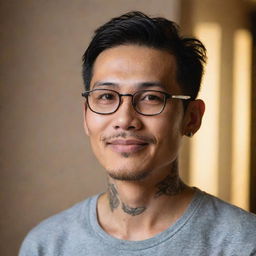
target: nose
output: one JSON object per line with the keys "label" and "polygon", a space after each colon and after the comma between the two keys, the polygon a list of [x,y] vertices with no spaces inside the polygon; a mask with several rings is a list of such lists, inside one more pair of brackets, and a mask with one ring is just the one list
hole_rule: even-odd
{"label": "nose", "polygon": [[132,97],[129,96],[131,95],[124,95],[122,98],[120,106],[118,110],[114,113],[113,128],[116,130],[138,130],[142,127],[142,123],[140,119],[139,115],[134,109],[132,105]]}

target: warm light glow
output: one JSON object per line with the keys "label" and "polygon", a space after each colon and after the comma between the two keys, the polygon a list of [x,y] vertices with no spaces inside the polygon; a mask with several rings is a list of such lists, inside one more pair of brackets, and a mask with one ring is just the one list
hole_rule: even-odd
{"label": "warm light glow", "polygon": [[245,30],[239,30],[235,33],[234,44],[234,76],[233,109],[233,120],[232,141],[233,145],[232,150],[232,192],[231,197],[232,203],[248,210],[249,188],[250,148],[250,111],[251,107],[250,103],[251,99],[251,65],[252,67],[251,58],[252,40],[249,32]]}
{"label": "warm light glow", "polygon": [[191,150],[191,178],[190,182],[192,186],[197,186],[201,189],[217,196],[218,188],[218,149],[219,141],[218,143],[219,127],[219,95],[220,65],[221,43],[221,29],[219,25],[215,23],[201,23],[196,26],[195,31],[197,37],[203,42],[207,49],[208,60],[204,77],[202,84],[202,89],[198,97],[202,99],[206,102],[206,110],[202,126],[198,134],[196,134],[192,141]]}

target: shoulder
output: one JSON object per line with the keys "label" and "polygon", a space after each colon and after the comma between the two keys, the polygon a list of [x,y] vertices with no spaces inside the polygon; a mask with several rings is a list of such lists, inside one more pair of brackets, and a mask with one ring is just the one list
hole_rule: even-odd
{"label": "shoulder", "polygon": [[206,219],[209,221],[209,226],[211,226],[212,230],[217,230],[223,234],[227,234],[231,238],[236,239],[240,239],[238,240],[244,239],[248,242],[251,238],[256,243],[256,215],[224,201],[216,197],[203,192],[204,197],[202,201],[200,209],[201,213],[200,214],[204,214]]}
{"label": "shoulder", "polygon": [[93,200],[93,198],[89,198],[85,200],[76,204],[69,208],[63,211],[48,218],[41,222],[33,229],[32,229],[30,233],[37,234],[35,233],[40,233],[46,231],[48,232],[52,230],[56,232],[56,231],[69,228],[80,223],[85,217],[85,214],[90,205],[91,200]]}
{"label": "shoulder", "polygon": [[203,193],[205,198],[204,197],[203,207],[211,208],[214,214],[218,215],[223,218],[228,217],[234,219],[246,221],[247,220],[256,224],[256,215],[252,213],[240,208],[212,195],[202,192]]}
{"label": "shoulder", "polygon": [[[81,232],[82,228],[89,229],[89,225],[88,221],[90,208],[92,203],[96,201],[97,197],[96,195],[76,204],[68,209],[61,212],[48,218],[40,223],[30,231],[24,240],[21,247],[20,254],[22,256],[31,253],[35,255],[41,255],[38,251],[43,250],[46,248],[51,248],[51,245],[55,246],[55,245],[64,241],[70,239],[70,234],[78,234]],[[53,256],[54,254],[48,254]],[[42,255],[47,255],[47,253]]]}

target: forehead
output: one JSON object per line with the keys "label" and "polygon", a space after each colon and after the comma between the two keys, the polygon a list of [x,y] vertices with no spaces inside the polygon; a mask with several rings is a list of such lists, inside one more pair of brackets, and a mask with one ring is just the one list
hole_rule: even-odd
{"label": "forehead", "polygon": [[166,51],[147,47],[146,46],[130,45],[121,45],[103,51],[96,59],[93,69],[93,73],[91,83],[91,87],[100,82],[110,83],[114,83],[122,85],[133,85],[139,83],[152,82],[165,85],[169,88],[171,86],[175,86],[176,82],[176,62],[175,57]]}

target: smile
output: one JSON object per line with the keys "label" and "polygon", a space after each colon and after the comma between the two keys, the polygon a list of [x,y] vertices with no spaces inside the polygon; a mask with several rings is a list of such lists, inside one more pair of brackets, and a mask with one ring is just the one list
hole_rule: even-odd
{"label": "smile", "polygon": [[148,143],[143,141],[137,140],[123,140],[117,139],[119,140],[115,140],[108,142],[107,141],[107,146],[111,148],[114,152],[121,153],[134,153],[143,149],[148,145]]}

